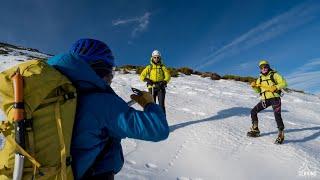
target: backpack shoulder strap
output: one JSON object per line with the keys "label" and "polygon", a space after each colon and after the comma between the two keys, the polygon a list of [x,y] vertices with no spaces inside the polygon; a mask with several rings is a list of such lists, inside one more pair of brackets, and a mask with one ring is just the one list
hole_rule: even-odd
{"label": "backpack shoulder strap", "polygon": [[[277,73],[275,71],[271,71],[270,75],[270,79],[274,84],[278,84],[277,83],[274,78],[274,74]],[[260,83],[259,81],[260,84],[263,80],[262,79],[262,75],[260,75],[259,79]],[[264,80],[264,81],[268,81],[269,79],[268,80]]]}
{"label": "backpack shoulder strap", "polygon": [[262,76],[260,74],[259,79],[259,84],[263,83],[262,82]]}
{"label": "backpack shoulder strap", "polygon": [[270,75],[270,80],[275,84],[277,84],[276,80],[275,82],[274,76],[275,72],[273,70]]}
{"label": "backpack shoulder strap", "polygon": [[147,73],[147,77],[150,78],[150,74],[152,69],[152,64],[148,64],[150,65],[147,65],[148,70]]}

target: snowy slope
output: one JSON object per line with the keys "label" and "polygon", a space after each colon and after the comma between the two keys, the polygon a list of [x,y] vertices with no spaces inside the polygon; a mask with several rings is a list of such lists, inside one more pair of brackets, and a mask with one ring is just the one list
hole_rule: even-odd
{"label": "snowy slope", "polygon": [[25,48],[12,46],[13,45],[8,45],[1,43],[0,44],[0,71],[2,71],[8,67],[10,67],[20,62],[24,62],[23,61],[35,58],[39,58],[44,59],[48,58],[50,55],[45,54],[37,51],[38,50],[29,50]]}
{"label": "snowy slope", "polygon": [[[317,172],[316,179],[320,179],[320,99],[315,96],[293,93],[286,94],[283,98],[283,117],[286,128],[286,142],[282,145],[273,144],[277,134],[276,125],[271,108],[260,114],[260,128],[263,137],[255,138],[245,137],[251,123],[250,118],[250,109],[259,101],[256,95],[246,83],[222,80],[214,81],[196,76],[188,76],[186,77],[173,78],[167,89],[167,113],[171,131],[168,140],[158,143],[152,143],[128,139],[123,142],[125,154],[126,163],[121,173],[117,175],[118,179],[239,179],[247,180],[252,179],[296,179],[313,177]],[[117,75],[112,86],[121,96],[129,101],[130,85],[143,89],[145,85],[139,81],[137,75]]]}
{"label": "snowy slope", "polygon": [[[287,93],[283,98],[283,117],[286,128],[286,142],[282,145],[273,145],[277,132],[276,126],[271,108],[260,114],[260,129],[263,135],[258,138],[246,138],[246,133],[250,126],[250,110],[259,100],[257,95],[244,83],[224,80],[214,81],[196,76],[185,76],[173,79],[168,86],[166,99],[167,115],[171,131],[168,139],[158,143],[147,142],[129,139],[123,140],[125,159],[125,164],[121,172],[117,175],[115,179],[135,179],[139,180],[148,179],[210,180],[221,179],[253,180],[276,179],[320,179],[320,97],[296,93]],[[121,74],[117,73],[112,86],[118,94],[126,100],[129,100],[131,86],[145,90],[145,85],[139,81],[137,74]],[[36,52],[26,52],[22,55],[14,51],[5,57],[0,55],[0,71],[19,62],[15,59],[24,60],[30,58],[29,53],[33,54]],[[42,57],[48,56],[43,54],[36,54]],[[0,137],[0,145],[4,143]],[[5,118],[0,113],[0,119]],[[140,109],[137,105],[133,107]]]}

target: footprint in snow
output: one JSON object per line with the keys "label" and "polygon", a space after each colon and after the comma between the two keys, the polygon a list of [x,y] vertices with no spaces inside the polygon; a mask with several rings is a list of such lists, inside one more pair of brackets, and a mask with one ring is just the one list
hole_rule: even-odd
{"label": "footprint in snow", "polygon": [[295,125],[299,125],[299,124],[288,121],[287,122],[288,124]]}
{"label": "footprint in snow", "polygon": [[172,91],[168,91],[168,93],[174,94],[178,94],[178,92]]}
{"label": "footprint in snow", "polygon": [[157,165],[151,163],[147,163],[145,166],[148,168],[153,169],[157,168]]}
{"label": "footprint in snow", "polygon": [[191,110],[187,108],[181,108],[181,110],[186,112],[190,112]]}
{"label": "footprint in snow", "polygon": [[169,166],[173,166],[174,164],[174,162],[170,162],[169,165]]}
{"label": "footprint in snow", "polygon": [[205,116],[206,114],[207,113],[199,112],[193,112],[192,114],[194,115]]}
{"label": "footprint in snow", "polygon": [[177,177],[177,180],[203,180],[200,178],[196,178],[182,177]]}
{"label": "footprint in snow", "polygon": [[177,180],[192,180],[190,178],[186,177],[177,177]]}
{"label": "footprint in snow", "polygon": [[130,160],[126,160],[126,164],[127,163],[131,165],[135,165],[137,163],[134,161]]}
{"label": "footprint in snow", "polygon": [[186,93],[189,95],[196,95],[197,93],[193,91],[191,91]]}
{"label": "footprint in snow", "polygon": [[195,88],[196,91],[205,92],[207,92],[207,90],[203,89],[201,89]]}

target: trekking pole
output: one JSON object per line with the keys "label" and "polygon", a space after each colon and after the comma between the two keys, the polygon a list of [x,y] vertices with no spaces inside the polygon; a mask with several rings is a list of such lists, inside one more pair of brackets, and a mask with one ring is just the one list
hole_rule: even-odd
{"label": "trekking pole", "polygon": [[154,95],[154,86],[152,86],[152,90],[151,93],[153,97]]}
{"label": "trekking pole", "polygon": [[[18,71],[14,74],[12,78],[14,91],[14,109],[13,107],[14,112],[15,132],[15,140],[24,150],[25,148],[25,116],[23,88],[23,78],[20,73],[18,68]],[[13,180],[21,180],[23,176],[24,160],[25,156],[16,151],[15,156],[15,161],[13,175]]]}

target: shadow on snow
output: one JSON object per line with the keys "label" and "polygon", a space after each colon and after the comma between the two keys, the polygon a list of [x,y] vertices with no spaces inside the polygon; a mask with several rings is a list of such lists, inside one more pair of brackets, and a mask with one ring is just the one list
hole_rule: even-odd
{"label": "shadow on snow", "polygon": [[217,114],[211,117],[199,120],[190,121],[170,126],[170,132],[172,132],[178,129],[183,128],[187,126],[199,123],[207,122],[211,121],[220,120],[231,117],[236,116],[246,116],[250,115],[251,108],[239,107],[232,107],[232,108],[219,111]]}
{"label": "shadow on snow", "polygon": [[[200,123],[213,121],[220,120],[235,116],[240,116],[238,117],[245,116],[250,116],[250,114],[251,108],[241,107],[233,107],[231,108],[219,111],[216,115],[204,119],[185,122],[173,125],[170,126],[170,132],[173,132],[178,129],[186,127],[192,125]],[[285,143],[300,143],[305,142],[316,139],[320,136],[320,126],[316,126],[314,127],[299,128],[293,129],[287,129],[286,128],[285,133],[289,133],[305,131],[317,131],[310,136],[304,137],[301,139],[294,139],[290,140],[290,139],[286,140]],[[279,133],[277,132],[279,131],[271,131],[273,132],[263,133],[262,132],[261,136],[266,136]],[[268,109],[261,112],[259,113],[269,112],[273,112],[272,109]],[[283,110],[282,112],[288,112],[287,110]],[[285,124],[285,119],[284,122]]]}
{"label": "shadow on snow", "polygon": [[[300,143],[310,141],[318,138],[319,136],[320,138],[320,126],[317,126],[313,127],[301,128],[289,129],[285,129],[285,133],[289,133],[305,131],[314,131],[316,132],[310,135],[311,136],[304,137],[301,139],[289,139],[285,140],[285,143]],[[279,131],[272,131],[274,132],[262,133],[261,132],[261,136],[266,136],[279,133],[277,132]]]}
{"label": "shadow on snow", "polygon": [[[235,116],[250,116],[251,108],[241,107],[233,107],[231,108],[219,111],[217,114],[211,117],[199,120],[190,121],[170,126],[170,132],[172,132],[178,129],[183,128],[187,126],[195,124],[200,123],[211,121],[219,120]],[[273,110],[271,109],[267,109],[261,112],[259,113],[273,112]],[[282,110],[282,112],[288,112],[288,110]],[[248,118],[248,122],[250,122],[250,118]]]}

